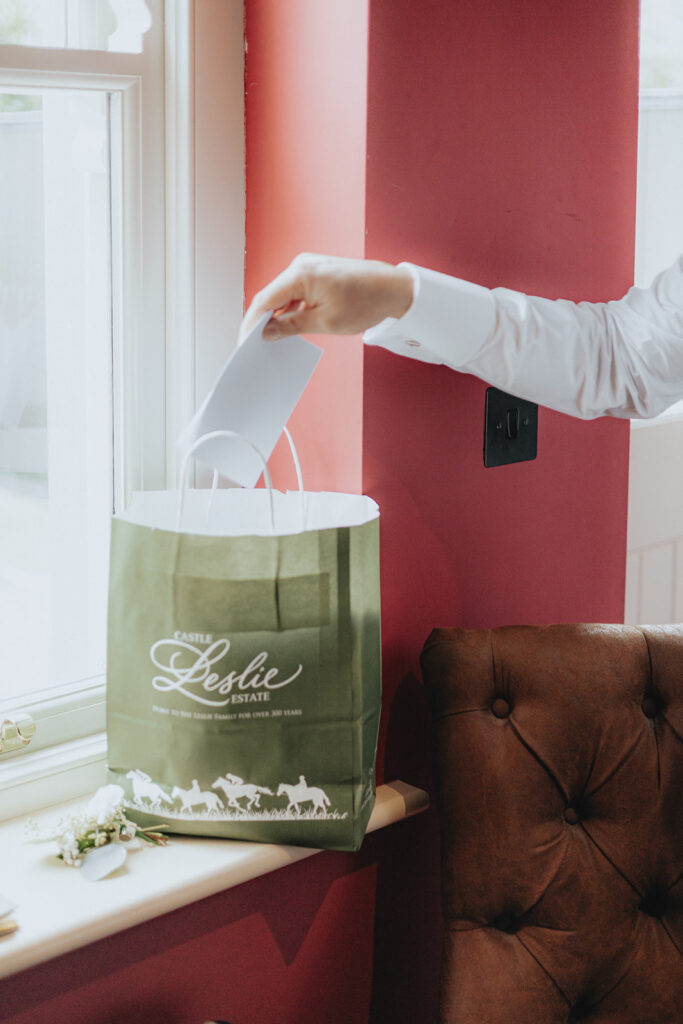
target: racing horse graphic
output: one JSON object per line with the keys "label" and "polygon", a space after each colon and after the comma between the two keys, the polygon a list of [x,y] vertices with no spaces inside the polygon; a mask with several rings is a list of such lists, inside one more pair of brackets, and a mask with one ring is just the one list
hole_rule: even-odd
{"label": "racing horse graphic", "polygon": [[139,769],[135,769],[127,772],[126,777],[132,780],[133,796],[134,802],[143,807],[146,801],[152,807],[159,807],[163,801],[171,806],[174,801],[162,788],[161,786],[153,782],[148,774]]}
{"label": "racing horse graphic", "polygon": [[330,801],[323,789],[316,787],[309,787],[303,775],[299,777],[299,783],[295,785],[281,783],[277,790],[277,796],[287,795],[288,799],[287,811],[294,809],[298,815],[301,810],[301,804],[312,803],[313,812],[321,811],[325,812],[330,805]]}
{"label": "racing horse graphic", "polygon": [[[271,789],[254,784],[246,783],[241,779],[228,773],[228,776],[219,776],[212,785],[212,788],[218,788],[222,789],[228,802],[228,806],[242,811],[260,807],[260,794],[274,795]],[[248,798],[246,808],[238,802],[244,797]]]}
{"label": "racing horse graphic", "polygon": [[196,779],[192,781],[192,787],[186,790],[176,785],[172,791],[172,796],[174,800],[180,798],[182,811],[190,811],[198,806],[204,805],[209,812],[217,812],[224,809],[224,806],[217,794],[210,791],[200,791],[198,783]]}

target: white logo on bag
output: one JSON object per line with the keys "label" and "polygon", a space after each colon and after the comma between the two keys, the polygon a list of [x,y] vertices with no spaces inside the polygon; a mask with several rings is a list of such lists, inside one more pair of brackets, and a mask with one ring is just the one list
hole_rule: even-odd
{"label": "white logo on bag", "polygon": [[[198,703],[214,707],[222,707],[234,701],[237,696],[233,691],[259,690],[263,692],[282,688],[293,682],[302,673],[302,665],[287,679],[275,681],[281,671],[275,667],[266,667],[269,652],[263,651],[256,655],[242,671],[233,670],[223,677],[211,669],[228,654],[231,644],[227,638],[214,641],[204,650],[192,643],[177,638],[177,633],[174,638],[157,641],[150,650],[150,656],[154,665],[167,674],[154,676],[152,683],[155,689],[162,692],[177,692]],[[212,697],[203,696],[197,690],[216,695]],[[193,660],[188,665],[188,658]]]}
{"label": "white logo on bag", "polygon": [[[209,820],[234,822],[257,821],[295,821],[300,824],[312,820],[345,820],[349,814],[332,808],[330,797],[322,788],[309,785],[304,775],[299,775],[298,784],[279,783],[277,789],[246,781],[242,777],[230,772],[218,776],[209,789],[202,789],[198,780],[193,778],[191,786],[185,787],[168,782],[163,784],[155,783],[148,774],[140,769],[133,769],[124,776],[132,781],[133,796],[123,805],[168,818],[195,821]],[[225,802],[215,793],[216,788],[223,791]],[[283,796],[288,799],[285,807],[280,801]],[[264,796],[266,807],[260,802]]]}

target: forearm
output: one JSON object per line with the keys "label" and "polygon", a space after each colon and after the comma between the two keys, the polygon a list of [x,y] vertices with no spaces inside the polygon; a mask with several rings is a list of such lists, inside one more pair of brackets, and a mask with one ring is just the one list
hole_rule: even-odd
{"label": "forearm", "polygon": [[531,297],[504,289],[488,290],[420,268],[411,268],[416,280],[415,298],[409,310],[400,320],[388,321],[365,334],[366,341],[427,362],[441,362],[457,370],[474,374],[501,389],[583,419],[599,416],[646,417],[655,415],[683,396],[683,259],[679,261],[646,290],[633,289],[621,301],[603,303],[576,303]]}

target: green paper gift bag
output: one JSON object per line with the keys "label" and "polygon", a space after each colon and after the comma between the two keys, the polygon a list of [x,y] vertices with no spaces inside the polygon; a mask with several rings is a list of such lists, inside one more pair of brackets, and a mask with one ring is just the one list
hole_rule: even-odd
{"label": "green paper gift bag", "polygon": [[192,490],[183,495],[182,530],[177,525],[179,491],[137,493],[129,509],[112,522],[108,641],[108,777],[125,789],[128,815],[142,825],[165,823],[175,832],[351,851],[360,846],[375,799],[374,769],[380,704],[379,510],[373,500],[360,495],[227,489],[215,491]]}

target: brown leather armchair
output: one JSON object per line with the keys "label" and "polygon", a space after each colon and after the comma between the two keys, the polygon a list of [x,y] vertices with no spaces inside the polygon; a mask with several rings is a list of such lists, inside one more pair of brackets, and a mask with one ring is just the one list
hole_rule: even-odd
{"label": "brown leather armchair", "polygon": [[683,1018],[683,626],[641,628],[607,625],[569,625],[541,627],[509,627],[490,630],[435,629],[422,652],[423,673],[435,724],[442,845],[443,910],[446,928],[442,967],[441,1020],[450,1024],[560,1024],[583,1020],[596,1024],[675,1024]]}

